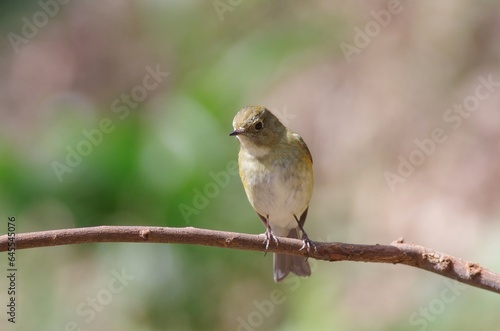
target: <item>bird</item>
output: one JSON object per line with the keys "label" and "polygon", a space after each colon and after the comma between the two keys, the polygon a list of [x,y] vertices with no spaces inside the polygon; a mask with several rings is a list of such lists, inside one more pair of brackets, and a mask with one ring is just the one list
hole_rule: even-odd
{"label": "bird", "polygon": [[[238,158],[239,174],[249,202],[263,223],[266,228],[264,244],[267,252],[270,243],[274,242],[278,246],[278,237],[301,238],[304,243],[301,250],[305,248],[308,256],[311,247],[315,248],[314,244],[309,238],[303,228],[307,215],[314,184],[313,175],[313,161],[309,149],[301,136],[285,126],[280,121],[270,110],[262,106],[248,106],[239,110],[232,121],[233,131],[228,135],[236,137],[240,144]],[[285,279],[290,272],[300,276],[310,276],[311,272],[307,257],[273,253],[273,273],[275,282],[279,282]]]}

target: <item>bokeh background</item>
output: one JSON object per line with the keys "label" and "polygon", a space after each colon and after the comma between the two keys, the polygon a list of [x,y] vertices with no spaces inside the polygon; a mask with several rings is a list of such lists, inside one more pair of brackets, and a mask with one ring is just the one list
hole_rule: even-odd
{"label": "bokeh background", "polygon": [[[306,227],[312,240],[388,244],[399,237],[482,264],[500,272],[500,89],[496,83],[471,112],[453,113],[481,84],[478,76],[500,83],[500,4],[496,1],[320,1],[312,3],[281,1],[72,1],[65,4],[44,0],[43,5],[36,2],[3,2],[0,6],[0,197],[2,233],[7,232],[7,216],[16,216],[18,232],[103,225],[190,226],[258,234],[265,231],[248,203],[238,176],[229,170],[237,159],[238,143],[228,135],[234,114],[245,105],[264,105],[272,109],[285,124],[301,134],[313,153],[316,184]],[[114,243],[33,249],[17,251],[18,275],[17,324],[6,323],[6,277],[0,277],[1,330],[216,330],[494,330],[500,326],[499,295],[445,281],[442,277],[404,266],[371,264],[313,262],[313,277],[273,284],[271,257],[259,253],[180,245]],[[415,140],[428,141],[437,127],[447,138],[421,159]],[[412,155],[418,164],[389,186],[387,172],[397,175],[401,162]],[[7,255],[3,254],[2,270],[7,268]]]}

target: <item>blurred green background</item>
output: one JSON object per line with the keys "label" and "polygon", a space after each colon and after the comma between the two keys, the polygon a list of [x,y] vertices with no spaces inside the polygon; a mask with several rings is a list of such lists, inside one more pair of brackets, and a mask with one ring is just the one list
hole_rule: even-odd
{"label": "blurred green background", "polygon": [[[310,3],[283,1],[137,1],[67,2],[43,1],[39,2],[3,2],[0,6],[0,193],[2,234],[7,231],[7,216],[16,216],[18,232],[103,225],[188,226],[258,234],[265,230],[248,203],[238,176],[229,170],[237,159],[238,143],[228,135],[234,114],[245,105],[265,105],[306,140],[314,158],[316,183],[306,228],[312,240],[387,244],[399,237],[482,264],[500,272],[500,92],[495,85],[472,111],[454,112],[481,84],[479,76],[500,83],[500,4],[495,1],[321,1]],[[180,245],[138,244],[89,244],[18,251],[18,323],[7,323],[3,307],[0,330],[314,330],[435,330],[496,329],[500,323],[498,295],[448,282],[435,275],[403,266],[310,261],[315,271],[310,279],[289,278],[284,284],[272,283],[272,258],[259,253]],[[441,129],[447,137],[424,156],[415,141],[429,141],[435,128]],[[412,156],[422,156],[410,172],[398,173],[401,161]],[[0,277],[0,306],[7,304],[6,277]],[[391,187],[386,179],[387,171],[400,176]],[[5,253],[1,269],[8,268]]]}

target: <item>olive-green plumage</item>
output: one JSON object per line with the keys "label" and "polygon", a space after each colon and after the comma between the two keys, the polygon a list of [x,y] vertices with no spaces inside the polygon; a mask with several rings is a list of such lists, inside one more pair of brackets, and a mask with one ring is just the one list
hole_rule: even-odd
{"label": "olive-green plumage", "polygon": [[[252,206],[266,226],[266,244],[275,239],[274,235],[295,238],[299,238],[300,229],[304,224],[313,187],[312,157],[306,144],[298,134],[287,128],[268,109],[258,106],[242,108],[236,115],[233,121],[234,131],[230,134],[237,137],[241,146],[238,159],[240,176],[249,201]],[[274,278],[276,282],[283,279],[291,272],[301,276],[310,276],[310,268],[305,258],[297,256],[274,254]],[[306,235],[302,232],[302,239],[308,240]]]}

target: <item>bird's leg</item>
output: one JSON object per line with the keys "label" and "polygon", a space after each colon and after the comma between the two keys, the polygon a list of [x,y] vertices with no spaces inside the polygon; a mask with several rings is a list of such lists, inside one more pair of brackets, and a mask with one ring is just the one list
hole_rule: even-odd
{"label": "bird's leg", "polygon": [[302,233],[302,238],[303,244],[300,250],[304,250],[305,249],[307,254],[306,259],[307,260],[312,247],[316,253],[316,246],[313,241],[310,240],[301,223],[295,214],[293,214],[294,217],[298,225],[298,226]]}
{"label": "bird's leg", "polygon": [[266,256],[269,246],[270,242],[273,241],[277,244],[275,245],[278,246],[278,240],[276,236],[272,233],[272,230],[269,221],[269,215],[268,215],[265,217],[259,214],[259,216],[263,222],[266,227],[265,238],[263,243],[265,244],[265,250],[266,248],[265,254]]}

